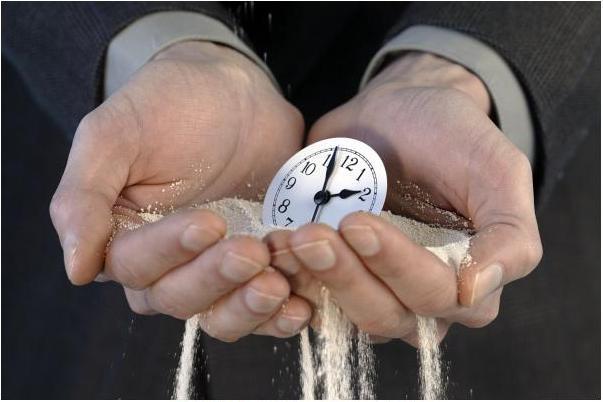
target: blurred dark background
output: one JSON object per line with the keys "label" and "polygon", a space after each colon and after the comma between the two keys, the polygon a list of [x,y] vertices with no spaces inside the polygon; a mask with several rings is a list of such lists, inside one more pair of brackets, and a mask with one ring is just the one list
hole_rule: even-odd
{"label": "blurred dark background", "polygon": [[[121,289],[116,285],[94,284],[79,289],[70,285],[64,273],[61,251],[47,212],[49,200],[58,182],[68,154],[69,144],[52,120],[37,107],[17,73],[2,59],[2,266],[2,398],[169,398],[178,356],[183,323],[170,318],[136,316],[129,311]],[[545,253],[539,268],[530,276],[507,287],[504,291],[500,316],[492,325],[482,329],[453,328],[444,343],[444,354],[449,366],[449,398],[590,398],[599,399],[601,395],[600,302],[600,135],[591,135],[580,147],[575,158],[563,174],[549,203],[538,212]],[[205,362],[198,375],[205,388],[196,396],[212,398],[298,398],[297,338],[286,341],[251,336],[235,344],[225,344],[203,337],[203,358]],[[379,398],[395,399],[416,398],[418,394],[416,352],[401,341],[375,347],[378,359],[377,394]],[[340,101],[326,97],[322,105],[306,108],[312,116]],[[316,98],[315,94],[299,91],[296,95],[300,104]]]}

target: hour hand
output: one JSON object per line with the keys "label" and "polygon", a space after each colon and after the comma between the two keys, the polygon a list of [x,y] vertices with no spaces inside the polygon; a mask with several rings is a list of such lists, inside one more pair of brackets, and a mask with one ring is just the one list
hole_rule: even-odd
{"label": "hour hand", "polygon": [[345,199],[353,195],[360,193],[363,190],[354,190],[344,189],[339,192],[340,193],[334,194],[332,194],[331,197],[339,197],[343,199]]}

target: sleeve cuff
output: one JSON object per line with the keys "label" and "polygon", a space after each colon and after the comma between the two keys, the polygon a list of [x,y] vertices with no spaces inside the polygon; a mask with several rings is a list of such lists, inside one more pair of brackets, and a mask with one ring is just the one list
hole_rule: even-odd
{"label": "sleeve cuff", "polygon": [[362,79],[360,87],[364,87],[370,79],[377,74],[387,59],[403,51],[422,51],[432,53],[448,59],[462,65],[475,74],[484,82],[490,94],[497,115],[500,128],[514,145],[516,145],[533,163],[534,155],[534,132],[527,99],[519,83],[511,69],[502,57],[495,51],[485,44],[467,35],[451,30],[433,26],[417,25],[406,29],[391,40],[373,57]]}
{"label": "sleeve cuff", "polygon": [[104,98],[108,97],[126,83],[132,74],[150,60],[160,51],[175,43],[187,40],[199,40],[215,42],[232,48],[242,53],[263,69],[273,82],[276,87],[280,89],[279,85],[268,67],[256,54],[223,23],[215,19],[199,13],[179,11],[167,11],[147,15],[137,20],[114,37],[108,47],[105,65],[104,88]]}

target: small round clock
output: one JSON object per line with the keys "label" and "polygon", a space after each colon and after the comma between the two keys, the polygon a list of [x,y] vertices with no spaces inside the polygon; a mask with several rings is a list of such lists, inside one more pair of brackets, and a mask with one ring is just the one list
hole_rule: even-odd
{"label": "small round clock", "polygon": [[384,205],[387,189],[387,177],[383,163],[377,153],[368,145],[355,139],[340,137],[323,140],[310,145],[297,153],[282,166],[273,179],[265,196],[263,208],[263,224],[289,228],[295,228],[309,222],[321,222],[336,228],[342,218],[352,212],[363,211],[379,214]]}

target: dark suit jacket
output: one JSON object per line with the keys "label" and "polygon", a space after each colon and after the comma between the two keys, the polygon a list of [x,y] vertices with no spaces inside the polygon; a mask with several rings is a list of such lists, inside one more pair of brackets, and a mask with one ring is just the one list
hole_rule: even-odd
{"label": "dark suit jacket", "polygon": [[[267,61],[283,88],[289,88],[291,101],[301,108],[309,123],[332,107],[353,95],[363,71],[371,57],[386,40],[411,25],[422,24],[446,27],[472,35],[497,50],[512,67],[528,96],[538,136],[535,176],[539,198],[546,198],[577,146],[596,126],[600,109],[600,12],[597,3],[409,3],[279,4],[204,3],[152,3],[25,3],[4,5],[2,16],[2,51],[23,75],[38,100],[71,136],[79,120],[100,102],[104,55],[108,44],[115,34],[137,18],[154,11],[180,9],[196,11],[215,17],[231,26],[241,25],[245,36],[260,55],[267,52]],[[269,12],[273,23],[268,26]]]}

